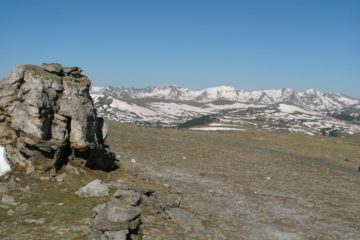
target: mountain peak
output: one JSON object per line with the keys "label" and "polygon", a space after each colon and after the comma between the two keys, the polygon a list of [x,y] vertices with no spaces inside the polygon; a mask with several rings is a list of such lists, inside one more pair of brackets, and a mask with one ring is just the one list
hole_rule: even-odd
{"label": "mountain peak", "polygon": [[163,100],[190,101],[194,101],[202,103],[206,103],[219,100],[223,100],[243,103],[270,104],[285,102],[310,109],[323,111],[340,109],[350,105],[360,104],[360,100],[346,96],[346,95],[334,93],[322,93],[313,89],[309,89],[304,92],[299,93],[290,88],[273,89],[256,91],[244,91],[231,86],[224,86],[210,87],[202,90],[194,91],[190,89],[181,87],[174,85],[169,85],[171,86],[140,88],[110,88],[92,87],[92,94],[107,92],[105,93],[119,99],[145,99],[147,98]]}

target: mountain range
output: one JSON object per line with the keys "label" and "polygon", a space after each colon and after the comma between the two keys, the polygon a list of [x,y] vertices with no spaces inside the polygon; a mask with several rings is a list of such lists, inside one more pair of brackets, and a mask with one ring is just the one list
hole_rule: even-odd
{"label": "mountain range", "polygon": [[[309,134],[351,133],[360,132],[359,120],[360,112],[360,99],[337,93],[324,93],[311,89],[304,92],[298,92],[288,88],[253,91],[246,91],[232,87],[222,86],[209,88],[195,91],[191,89],[174,86],[165,87],[132,88],[116,87],[92,87],[91,94],[100,115],[123,122],[153,127],[177,127],[195,125],[201,125],[212,124],[212,130],[242,129],[246,125],[264,129],[301,132]],[[231,126],[223,120],[230,117],[236,124]]]}

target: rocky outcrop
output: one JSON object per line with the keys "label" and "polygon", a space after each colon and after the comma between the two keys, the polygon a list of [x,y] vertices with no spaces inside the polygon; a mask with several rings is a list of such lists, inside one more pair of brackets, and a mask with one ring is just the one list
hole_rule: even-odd
{"label": "rocky outcrop", "polygon": [[69,161],[74,161],[92,168],[108,170],[116,168],[114,154],[108,150],[104,144],[104,138],[107,134],[106,127],[102,118],[98,118],[89,92],[91,82],[86,76],[82,75],[82,70],[77,67],[66,68],[58,64],[42,64],[42,66],[30,65],[18,65],[0,84],[0,145],[5,146],[7,158],[12,164],[26,167],[27,173],[38,169],[43,170],[52,169],[54,173]]}

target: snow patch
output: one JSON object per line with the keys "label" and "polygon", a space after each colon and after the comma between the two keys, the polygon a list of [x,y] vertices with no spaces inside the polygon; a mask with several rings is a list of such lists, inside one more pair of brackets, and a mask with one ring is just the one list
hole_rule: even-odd
{"label": "snow patch", "polygon": [[9,163],[6,157],[5,148],[2,146],[0,146],[0,176],[4,175],[5,174],[11,170],[11,168]]}
{"label": "snow patch", "polygon": [[189,105],[185,104],[177,103],[155,102],[151,104],[151,106],[154,110],[155,109],[160,112],[172,115],[181,115],[185,113],[183,112],[192,112],[206,114],[210,114],[211,112],[211,110],[199,107]]}
{"label": "snow patch", "polygon": [[318,113],[310,111],[308,111],[299,107],[291,105],[285,104],[279,104],[279,105],[278,109],[282,112],[292,114],[296,112],[301,113],[307,114],[310,115],[318,115]]}
{"label": "snow patch", "polygon": [[135,104],[131,104],[124,101],[119,100],[114,98],[111,99],[113,100],[110,106],[117,109],[124,110],[134,113],[139,116],[156,116],[157,114],[156,112],[151,110],[151,109],[139,106]]}
{"label": "snow patch", "polygon": [[216,123],[210,123],[209,126],[214,127],[238,127],[236,125],[230,124]]}
{"label": "snow patch", "polygon": [[200,128],[201,127],[197,128],[189,128],[190,130],[205,131],[245,131],[245,129],[236,128],[222,127],[206,127]]}

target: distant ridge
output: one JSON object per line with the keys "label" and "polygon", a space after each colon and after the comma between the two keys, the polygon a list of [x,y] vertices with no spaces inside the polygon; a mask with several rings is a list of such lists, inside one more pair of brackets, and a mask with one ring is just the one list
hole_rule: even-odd
{"label": "distant ridge", "polygon": [[293,104],[311,110],[328,112],[345,108],[351,106],[360,104],[360,99],[352,97],[339,93],[325,93],[312,89],[302,92],[297,92],[294,90],[289,88],[273,89],[253,91],[247,91],[235,88],[236,87],[223,86],[213,87],[195,91],[190,89],[171,85],[173,86],[159,87],[135,88],[113,87],[92,87],[92,94],[105,94],[122,99],[144,99],[149,98],[153,99],[179,101],[193,101],[201,103],[205,103],[222,100],[245,103],[258,104],[266,104],[266,105],[285,102]]}

